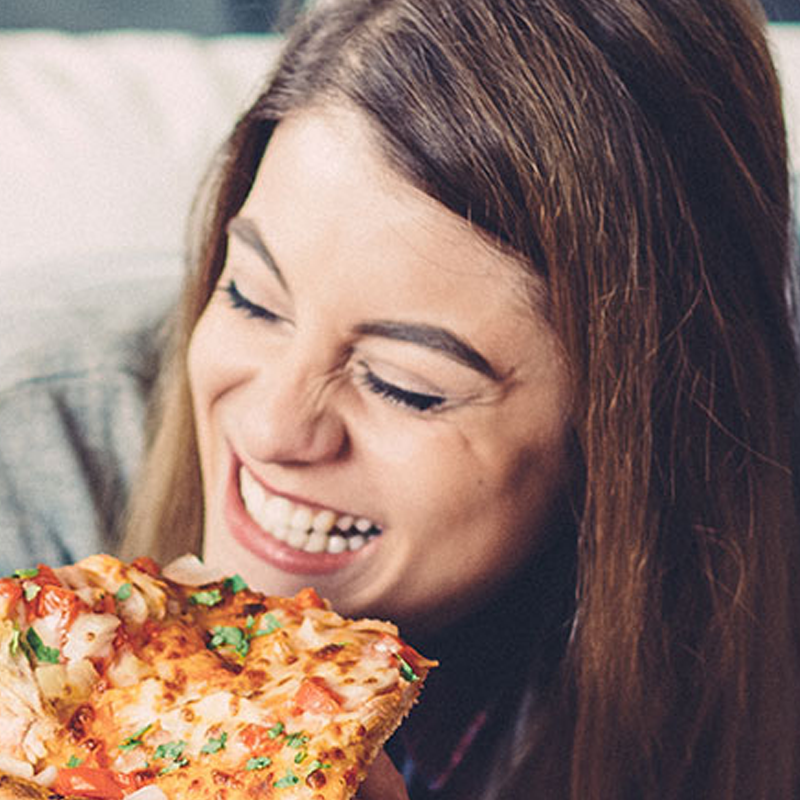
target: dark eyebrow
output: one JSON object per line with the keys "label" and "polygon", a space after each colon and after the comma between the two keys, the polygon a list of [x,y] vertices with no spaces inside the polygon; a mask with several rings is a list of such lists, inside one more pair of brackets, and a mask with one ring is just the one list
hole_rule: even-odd
{"label": "dark eyebrow", "polygon": [[275,276],[283,288],[288,292],[288,286],[282,273],[255,225],[252,221],[242,217],[234,217],[228,221],[226,228],[227,233],[234,236],[254,251]]}
{"label": "dark eyebrow", "polygon": [[501,378],[486,359],[472,347],[461,339],[445,329],[425,324],[416,324],[387,321],[373,321],[359,324],[355,329],[360,335],[381,337],[416,344],[442,353],[460,363],[496,381]]}

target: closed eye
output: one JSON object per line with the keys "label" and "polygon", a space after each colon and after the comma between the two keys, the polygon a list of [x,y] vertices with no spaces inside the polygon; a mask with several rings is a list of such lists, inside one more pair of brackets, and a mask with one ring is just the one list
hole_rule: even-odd
{"label": "closed eye", "polygon": [[235,309],[242,311],[248,318],[259,319],[271,322],[279,321],[281,318],[270,310],[251,301],[240,292],[234,280],[230,280],[223,289],[231,306]]}
{"label": "closed eye", "polygon": [[393,403],[421,412],[434,410],[446,402],[446,398],[442,396],[409,391],[386,382],[376,375],[363,363],[359,364],[365,369],[361,376],[363,382],[371,392]]}

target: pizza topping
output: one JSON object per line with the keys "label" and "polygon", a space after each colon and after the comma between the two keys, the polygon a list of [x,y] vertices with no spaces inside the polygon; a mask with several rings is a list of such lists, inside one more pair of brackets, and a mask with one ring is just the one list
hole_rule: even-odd
{"label": "pizza topping", "polygon": [[196,592],[190,596],[190,602],[191,602],[197,605],[214,606],[222,602],[223,598],[220,590],[215,588],[210,590]]}
{"label": "pizza topping", "polygon": [[32,625],[28,630],[25,637],[25,641],[32,654],[38,661],[53,664],[58,664],[60,659],[60,654],[59,649],[45,645],[42,639],[35,628]]}
{"label": "pizza topping", "polygon": [[125,752],[127,752],[142,745],[142,737],[154,726],[151,722],[134,734],[126,739],[119,745],[119,749]]}
{"label": "pizza topping", "polygon": [[207,754],[214,754],[225,748],[228,734],[226,732],[222,732],[218,738],[211,737],[201,749],[200,753]]}
{"label": "pizza topping", "polygon": [[[241,796],[310,797],[341,800],[352,795],[379,740],[375,734],[398,707],[407,710],[431,664],[401,642],[393,625],[369,620],[354,622],[337,616],[312,588],[289,598],[269,597],[249,589],[241,577],[180,583],[151,565],[129,566],[109,556],[95,556],[55,571],[43,566],[0,580],[0,672],[0,754],[22,762],[27,780],[40,780],[53,794],[102,800],[211,800],[222,787]],[[204,565],[195,558],[192,562],[198,578]]]}
{"label": "pizza topping", "polygon": [[67,635],[67,641],[63,649],[64,656],[70,660],[87,659],[101,659],[109,657],[112,652],[112,644],[121,621],[117,616],[105,613],[101,614],[87,613],[77,617]]}

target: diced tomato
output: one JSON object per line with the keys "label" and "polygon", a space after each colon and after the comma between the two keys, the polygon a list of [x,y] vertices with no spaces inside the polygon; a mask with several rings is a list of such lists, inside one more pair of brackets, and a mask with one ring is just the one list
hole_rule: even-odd
{"label": "diced tomato", "polygon": [[122,800],[125,794],[129,793],[136,788],[136,782],[133,777],[113,770],[80,766],[78,767],[60,769],[52,787],[56,793],[67,796],[73,796],[93,798],[100,800]]}
{"label": "diced tomato", "polygon": [[305,711],[317,714],[331,716],[342,710],[342,699],[324,684],[323,680],[316,678],[303,679],[294,699],[294,704],[299,714]]}
{"label": "diced tomato", "polygon": [[51,585],[58,586],[63,586],[51,567],[43,564],[37,564],[38,574],[29,580],[41,586]]}
{"label": "diced tomato", "polygon": [[299,591],[293,598],[293,603],[300,609],[315,608],[322,609],[326,608],[325,602],[312,587],[308,587]]}
{"label": "diced tomato", "polygon": [[147,556],[141,556],[134,559],[131,563],[132,566],[155,577],[160,576],[161,570],[158,564],[151,558]]}
{"label": "diced tomato", "polygon": [[35,617],[43,617],[51,615],[56,615],[61,617],[67,627],[73,622],[83,604],[74,592],[59,585],[45,584],[34,598],[32,605],[32,612]]}
{"label": "diced tomato", "polygon": [[246,748],[254,754],[265,755],[270,752],[276,751],[281,745],[279,738],[282,726],[278,725],[270,727],[252,723],[247,725],[239,732],[238,737]]}
{"label": "diced tomato", "polygon": [[0,617],[8,617],[13,613],[16,606],[22,596],[22,588],[19,582],[9,578],[2,578],[0,581]]}

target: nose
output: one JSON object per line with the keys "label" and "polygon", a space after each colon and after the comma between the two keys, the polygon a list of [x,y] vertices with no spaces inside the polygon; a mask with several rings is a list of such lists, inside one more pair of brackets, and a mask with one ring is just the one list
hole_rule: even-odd
{"label": "nose", "polygon": [[308,375],[298,370],[291,374],[277,375],[271,372],[250,383],[242,400],[240,424],[244,435],[244,444],[251,456],[264,463],[279,463],[283,465],[305,465],[330,462],[342,456],[348,447],[348,437],[345,423],[336,406],[336,378]]}

